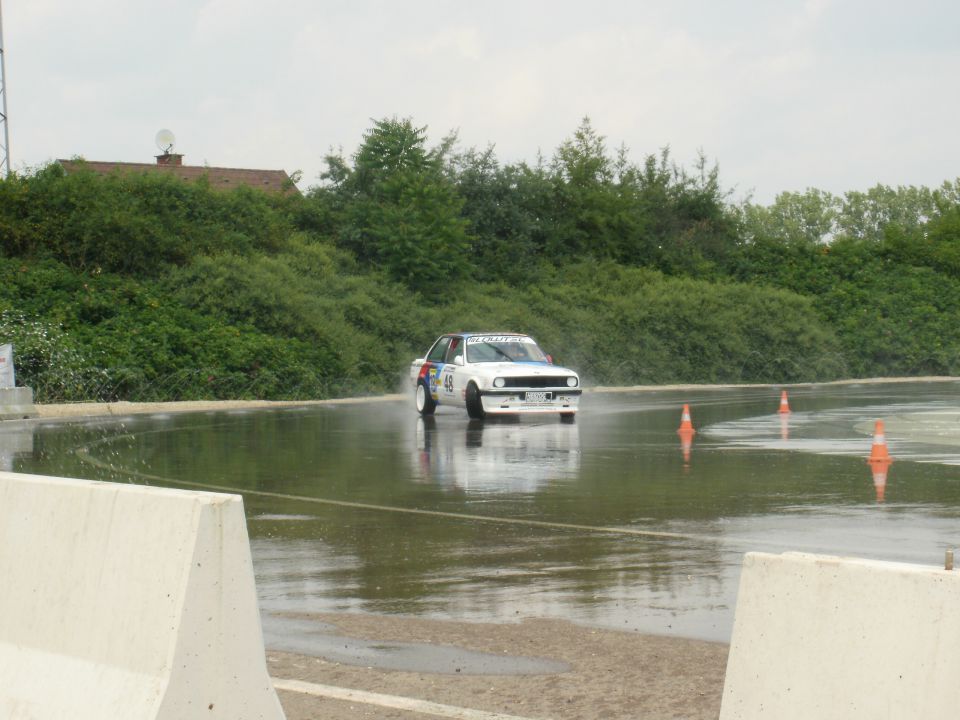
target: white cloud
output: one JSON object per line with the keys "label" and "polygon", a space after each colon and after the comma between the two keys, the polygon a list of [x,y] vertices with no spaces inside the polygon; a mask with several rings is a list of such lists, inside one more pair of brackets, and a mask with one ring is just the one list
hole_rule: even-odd
{"label": "white cloud", "polygon": [[454,27],[444,29],[423,41],[411,45],[408,51],[411,55],[429,56],[432,60],[441,62],[451,55],[455,58],[476,61],[481,60],[483,55],[483,44],[479,34],[476,29],[467,27],[458,28]]}
{"label": "white cloud", "polygon": [[636,161],[668,144],[678,162],[690,162],[700,148],[721,164],[721,179],[768,201],[778,192],[814,186],[838,193],[879,182],[935,185],[956,175],[960,154],[953,127],[960,103],[951,89],[960,68],[960,49],[944,29],[958,25],[960,5],[924,0],[905,7],[892,2],[789,0],[783,3],[737,0],[720,5],[687,0],[657,4],[600,0],[588,6],[566,0],[488,1],[481,6],[422,0],[402,4],[373,0],[263,3],[259,0],[171,0],[161,9],[145,0],[96,0],[82,4],[59,0],[4,5],[11,143],[15,167],[79,153],[91,158],[150,162],[156,129],[172,128],[188,162],[302,169],[306,183],[315,181],[330,146],[353,152],[372,119],[395,115],[428,125],[432,142],[454,128],[467,146],[495,144],[501,161],[533,160],[538,150],[550,155],[587,114],[612,148],[625,142]]}

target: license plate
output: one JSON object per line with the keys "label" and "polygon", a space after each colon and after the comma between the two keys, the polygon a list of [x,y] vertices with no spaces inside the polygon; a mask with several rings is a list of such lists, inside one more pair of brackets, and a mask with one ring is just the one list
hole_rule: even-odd
{"label": "license plate", "polygon": [[525,393],[525,402],[545,402],[551,400],[552,393],[544,391],[529,391]]}

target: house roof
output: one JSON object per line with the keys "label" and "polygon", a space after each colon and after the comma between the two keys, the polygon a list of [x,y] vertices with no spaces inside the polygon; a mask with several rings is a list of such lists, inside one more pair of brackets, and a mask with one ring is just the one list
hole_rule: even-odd
{"label": "house roof", "polygon": [[291,179],[284,170],[265,170],[179,165],[166,165],[145,163],[87,161],[82,159],[72,160],[56,160],[68,174],[83,169],[90,170],[101,175],[108,175],[114,173],[167,173],[187,182],[194,182],[205,176],[212,189],[228,190],[241,186],[245,186],[275,193],[299,192]]}

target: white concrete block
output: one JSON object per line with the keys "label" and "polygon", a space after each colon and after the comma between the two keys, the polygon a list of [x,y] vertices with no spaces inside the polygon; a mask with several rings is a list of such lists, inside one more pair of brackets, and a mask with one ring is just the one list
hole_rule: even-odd
{"label": "white concrete block", "polygon": [[720,716],[721,720],[775,719],[860,720],[884,718],[899,720],[952,720],[960,716],[960,573],[935,567],[791,553],[780,555],[749,553],[744,560]]}
{"label": "white concrete block", "polygon": [[282,720],[283,713],[267,672],[249,546],[241,498],[237,496],[0,472],[0,717],[21,720],[193,720]]}
{"label": "white concrete block", "polygon": [[36,417],[37,413],[33,398],[33,389],[28,387],[4,388],[0,387],[0,420],[21,419]]}
{"label": "white concrete block", "polygon": [[13,346],[9,343],[4,344],[0,344],[0,389],[14,388],[16,386],[14,365],[13,358]]}

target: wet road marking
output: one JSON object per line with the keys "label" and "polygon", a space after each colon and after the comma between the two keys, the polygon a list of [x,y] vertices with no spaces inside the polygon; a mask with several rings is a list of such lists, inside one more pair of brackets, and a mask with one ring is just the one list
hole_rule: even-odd
{"label": "wet road marking", "polygon": [[102,469],[148,481],[162,482],[180,486],[244,496],[266,497],[301,502],[337,506],[363,510],[412,514],[451,519],[567,530],[596,533],[627,535],[657,539],[680,540],[715,543],[717,538],[711,536],[608,526],[598,526],[520,518],[500,517],[390,506],[246,489],[174,479],[115,466],[92,456],[89,451],[92,447],[133,435],[121,435],[108,438],[78,448],[74,451],[79,459]]}
{"label": "wet road marking", "polygon": [[375,705],[382,707],[462,720],[531,720],[519,716],[452,706],[423,700],[312,683],[296,680],[271,678],[276,689],[332,699]]}

